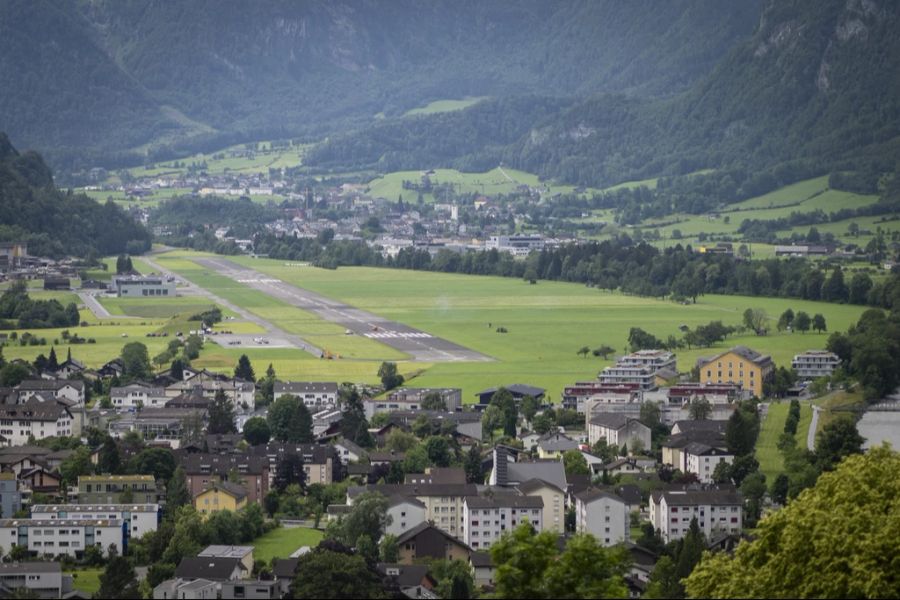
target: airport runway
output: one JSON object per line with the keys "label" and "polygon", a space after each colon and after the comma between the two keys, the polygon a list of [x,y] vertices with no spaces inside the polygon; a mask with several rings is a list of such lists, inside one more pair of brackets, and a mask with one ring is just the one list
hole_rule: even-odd
{"label": "airport runway", "polygon": [[487,362],[495,359],[457,344],[403,324],[395,322],[285,282],[271,276],[223,258],[193,258],[194,262],[204,267],[301,309],[311,312],[325,320],[336,323],[355,334],[375,340],[412,356],[414,360],[425,362],[443,362],[470,361]]}

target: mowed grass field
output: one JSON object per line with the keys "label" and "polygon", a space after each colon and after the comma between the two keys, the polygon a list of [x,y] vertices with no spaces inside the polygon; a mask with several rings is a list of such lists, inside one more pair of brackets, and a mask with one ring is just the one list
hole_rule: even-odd
{"label": "mowed grass field", "polygon": [[[284,280],[456,342],[494,357],[494,363],[442,363],[431,365],[401,363],[401,372],[425,369],[410,385],[462,387],[465,399],[472,401],[476,392],[487,387],[515,383],[529,383],[547,388],[549,396],[556,401],[563,387],[576,380],[591,379],[611,361],[576,356],[579,347],[609,344],[624,354],[630,327],[640,327],[662,338],[678,333],[679,325],[693,326],[715,320],[737,325],[745,308],[763,308],[774,321],[787,307],[825,315],[830,330],[847,328],[863,310],[859,307],[789,300],[724,296],[702,296],[697,304],[686,306],[670,302],[606,292],[570,283],[540,282],[534,286],[516,279],[443,274],[357,267],[326,270],[287,264],[281,261],[237,257],[233,260]],[[772,354],[777,364],[788,364],[795,353],[824,347],[828,333],[732,337],[716,348],[678,351],[679,369],[688,371],[698,357],[712,355],[738,343]],[[357,336],[347,336],[350,343],[364,341]],[[504,335],[495,331],[500,325],[508,330]]]}
{"label": "mowed grass field", "polygon": [[[784,472],[784,465],[782,453],[777,447],[778,440],[783,432],[791,401],[783,400],[769,403],[767,416],[762,422],[755,455],[760,464],[760,471],[765,474],[767,485],[771,485],[777,475]],[[811,404],[807,401],[800,401],[800,420],[795,438],[799,448],[805,448],[812,414]]]}
{"label": "mowed grass field", "polygon": [[304,546],[315,547],[323,537],[323,533],[315,529],[300,527],[292,528],[280,527],[254,540],[251,544],[254,548],[253,560],[263,560],[268,564],[273,557],[287,558],[294,552]]}

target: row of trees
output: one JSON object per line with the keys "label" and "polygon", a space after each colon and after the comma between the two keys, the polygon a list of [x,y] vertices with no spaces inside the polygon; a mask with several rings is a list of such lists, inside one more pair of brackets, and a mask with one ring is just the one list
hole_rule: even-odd
{"label": "row of trees", "polygon": [[15,281],[0,296],[0,329],[31,328],[46,328],[76,326],[80,323],[80,315],[75,303],[70,303],[64,306],[56,299],[42,300],[35,300],[29,297],[26,286],[24,281]]}

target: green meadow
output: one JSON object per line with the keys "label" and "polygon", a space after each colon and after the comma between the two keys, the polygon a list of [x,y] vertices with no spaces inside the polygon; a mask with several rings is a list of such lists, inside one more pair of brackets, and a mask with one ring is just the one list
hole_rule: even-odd
{"label": "green meadow", "polygon": [[319,530],[302,527],[287,528],[279,527],[254,540],[251,544],[254,548],[253,560],[263,560],[267,565],[273,557],[286,558],[303,546],[316,546],[323,537],[323,533]]}

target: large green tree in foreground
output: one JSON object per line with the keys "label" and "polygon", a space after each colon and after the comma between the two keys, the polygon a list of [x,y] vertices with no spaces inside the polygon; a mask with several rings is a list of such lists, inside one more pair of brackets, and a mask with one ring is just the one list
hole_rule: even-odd
{"label": "large green tree in foreground", "polygon": [[897,551],[900,527],[900,456],[885,445],[863,454],[850,456],[841,462],[835,471],[823,474],[814,487],[805,490],[785,508],[766,517],[760,522],[754,541],[741,543],[734,554],[705,554],[703,560],[685,581],[688,597],[700,598],[900,598],[900,555]]}

